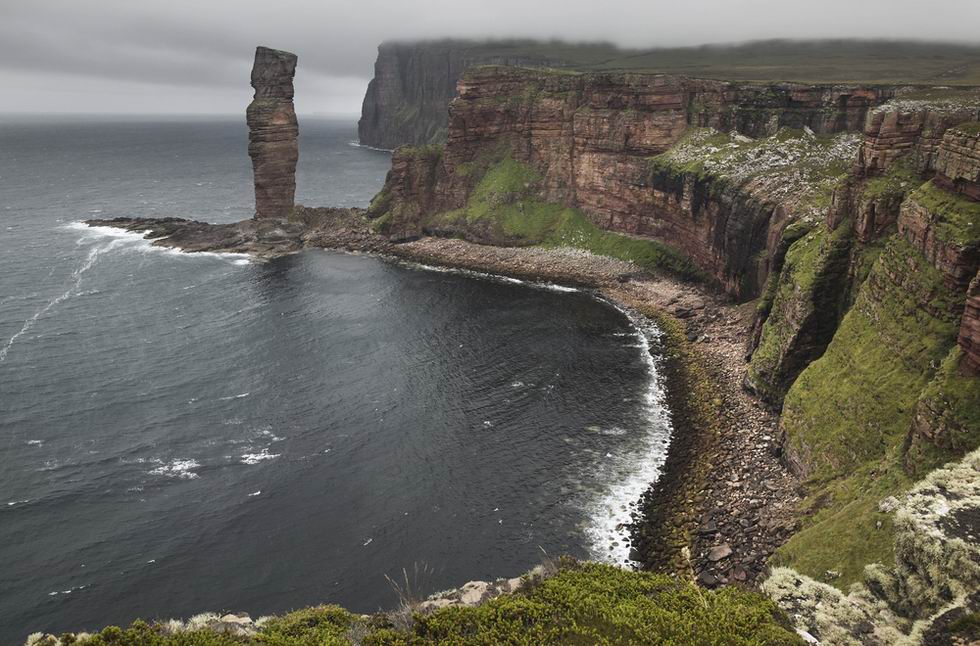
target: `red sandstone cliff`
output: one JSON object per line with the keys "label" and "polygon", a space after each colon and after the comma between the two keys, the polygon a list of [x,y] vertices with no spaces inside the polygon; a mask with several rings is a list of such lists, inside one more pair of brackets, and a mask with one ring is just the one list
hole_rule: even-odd
{"label": "red sandstone cliff", "polygon": [[254,99],[247,109],[247,122],[249,129],[249,153],[253,165],[257,218],[268,217],[282,218],[288,216],[294,205],[296,163],[298,159],[298,127],[293,102],[293,80],[297,59],[295,54],[259,46],[256,50],[251,82],[255,92]]}
{"label": "red sandstone cliff", "polygon": [[742,192],[739,186],[720,186],[710,178],[682,177],[653,168],[649,159],[676,144],[690,126],[707,126],[752,137],[772,135],[782,127],[807,128],[819,134],[859,129],[869,109],[891,96],[891,89],[791,84],[744,85],[666,75],[618,73],[590,74],[563,73],[499,67],[473,68],[459,83],[459,96],[450,103],[447,143],[442,154],[419,155],[417,149],[396,150],[387,185],[385,207],[399,213],[397,230],[402,236],[418,235],[424,227],[424,215],[462,207],[474,186],[473,168],[502,153],[533,167],[542,178],[533,186],[537,199],[578,208],[602,229],[658,239],[679,251],[740,299],[758,294],[768,268],[758,257],[773,252],[786,216],[780,199],[766,199],[764,191]]}

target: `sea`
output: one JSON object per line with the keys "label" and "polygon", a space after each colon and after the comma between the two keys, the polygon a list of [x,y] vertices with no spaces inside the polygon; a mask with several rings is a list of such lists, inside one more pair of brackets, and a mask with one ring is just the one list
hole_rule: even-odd
{"label": "sea", "polygon": [[[338,603],[363,613],[395,605],[394,579],[422,596],[474,580],[516,576],[547,559],[568,555],[630,566],[627,528],[634,503],[659,473],[671,434],[656,353],[658,331],[588,291],[414,265],[381,257],[315,249],[265,262],[234,254],[193,254],[153,247],[138,235],[84,225],[85,218],[177,216],[212,222],[234,222],[254,213],[245,119],[237,117],[74,117],[0,116],[0,643],[20,644],[30,632],[78,630],[215,611],[247,612],[256,617],[320,603]],[[391,155],[357,146],[354,119],[302,118],[296,200],[304,205],[365,206],[383,184]]]}

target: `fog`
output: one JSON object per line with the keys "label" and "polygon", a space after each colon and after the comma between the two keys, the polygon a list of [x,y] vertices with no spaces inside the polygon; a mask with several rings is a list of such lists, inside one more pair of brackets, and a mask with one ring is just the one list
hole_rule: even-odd
{"label": "fog", "polygon": [[171,113],[240,113],[252,94],[247,82],[255,45],[262,44],[295,52],[299,57],[296,104],[299,113],[357,113],[379,44],[391,39],[532,37],[582,41],[608,41],[624,47],[643,48],[737,42],[771,38],[886,38],[978,42],[980,3],[976,0],[946,0],[941,10],[920,0],[690,0],[670,3],[657,0],[586,1],[582,0],[427,0],[394,2],[375,0],[280,1],[230,0],[84,0],[0,0],[0,112]]}

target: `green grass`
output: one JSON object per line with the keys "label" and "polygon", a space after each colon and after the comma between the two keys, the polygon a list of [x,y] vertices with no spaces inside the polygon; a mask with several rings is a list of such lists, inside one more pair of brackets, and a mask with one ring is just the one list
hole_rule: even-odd
{"label": "green grass", "polygon": [[[778,549],[771,561],[772,565],[785,565],[813,578],[846,590],[851,584],[863,580],[864,567],[871,563],[894,563],[894,538],[893,515],[878,512],[878,502],[907,489],[912,483],[901,467],[898,459],[893,455],[858,469],[847,477],[811,487],[811,495],[805,502],[803,510],[807,517],[803,527]],[[839,576],[830,576],[829,571]]]}
{"label": "green grass", "polygon": [[532,168],[507,156],[488,167],[463,208],[438,214],[429,218],[428,226],[453,226],[462,229],[477,227],[490,228],[501,243],[537,244],[546,247],[572,247],[634,263],[643,268],[666,270],[687,277],[701,277],[690,262],[677,252],[654,240],[624,235],[603,230],[597,226],[578,210],[534,199],[535,185],[541,178]]}
{"label": "green grass", "polygon": [[472,59],[489,61],[491,57],[539,59],[542,65],[580,70],[612,70],[672,73],[708,78],[749,81],[851,82],[962,85],[980,85],[980,46],[909,41],[830,40],[816,41],[768,40],[735,45],[622,50],[608,43],[579,44],[556,41],[459,41],[446,40],[414,45],[386,45],[390,47],[424,46],[433,49],[457,50]]}
{"label": "green grass", "polygon": [[888,521],[875,511],[879,499],[899,492],[911,483],[901,466],[904,447],[917,402],[955,343],[962,294],[952,294],[943,284],[942,275],[902,238],[894,236],[883,250],[823,356],[804,369],[785,397],[782,419],[791,455],[805,467],[808,478],[808,504],[813,514],[803,529],[778,551],[779,561],[822,581],[826,569],[841,572],[843,576],[832,584],[843,585],[858,580],[864,563],[891,561]]}
{"label": "green grass", "polygon": [[957,131],[970,136],[980,136],[980,121],[969,121],[957,125],[953,127],[953,130]]}
{"label": "green grass", "polygon": [[930,181],[925,183],[908,197],[929,210],[935,219],[934,223],[936,234],[943,240],[964,246],[977,243],[980,239],[980,204],[962,196],[942,189]]}
{"label": "green grass", "polygon": [[364,645],[452,644],[456,645],[643,644],[754,646],[803,644],[774,605],[760,594],[729,587],[718,591],[704,591],[691,584],[648,573],[633,572],[606,565],[564,561],[561,570],[551,578],[527,585],[526,591],[499,597],[473,608],[445,608],[428,615],[415,615],[411,627],[401,629],[380,616],[365,618],[333,606],[310,608],[266,621],[254,637],[238,639],[203,631],[168,634],[141,621],[124,630],[111,626],[82,644],[102,646],[229,646],[236,644],[288,646],[329,646],[352,643],[347,636],[355,636]]}
{"label": "green grass", "polygon": [[861,198],[866,201],[901,200],[907,192],[921,185],[922,181],[913,167],[912,156],[907,155],[892,163],[884,175],[870,179],[865,184]]}
{"label": "green grass", "polygon": [[924,417],[931,428],[942,431],[932,442],[916,435],[912,437],[904,459],[908,470],[921,475],[949,460],[960,456],[980,445],[980,378],[964,376],[959,369],[963,354],[960,346],[955,346],[944,360],[934,378],[924,390],[919,398],[918,413]]}
{"label": "green grass", "polygon": [[894,238],[882,253],[852,307],[843,320],[825,354],[806,369],[787,394],[782,420],[792,447],[808,466],[810,475],[829,478],[845,474],[852,469],[885,455],[888,449],[904,440],[915,401],[955,342],[958,325],[957,306],[963,295],[951,294],[943,285],[942,275],[903,239]]}
{"label": "green grass", "polygon": [[818,357],[832,337],[843,308],[846,291],[839,288],[846,282],[851,244],[851,227],[849,221],[844,221],[833,232],[820,225],[790,245],[772,291],[769,312],[762,329],[759,344],[752,355],[747,374],[753,386],[767,401],[778,402],[808,362]]}

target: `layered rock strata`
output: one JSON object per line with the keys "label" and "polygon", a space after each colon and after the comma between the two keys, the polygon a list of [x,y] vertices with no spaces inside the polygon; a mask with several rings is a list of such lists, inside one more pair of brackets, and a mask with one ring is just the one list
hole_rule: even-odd
{"label": "layered rock strata", "polygon": [[252,160],[255,190],[256,218],[286,218],[294,207],[295,185],[295,170],[298,158],[298,125],[293,103],[293,81],[297,60],[296,54],[259,46],[256,50],[255,59],[251,75],[251,85],[255,90],[254,99],[247,109],[247,122],[249,129],[249,154]]}
{"label": "layered rock strata", "polygon": [[771,137],[784,128],[805,129],[820,136],[859,128],[868,110],[891,95],[888,88],[783,84],[756,86],[651,74],[580,74],[498,67],[472,68],[459,83],[459,95],[450,105],[446,148],[403,149],[396,152],[384,193],[372,212],[376,216],[388,215],[394,232],[403,237],[417,236],[427,231],[427,216],[463,207],[486,168],[504,156],[527,165],[539,176],[528,191],[535,199],[579,209],[600,229],[663,241],[716,279],[730,293],[742,299],[757,296],[768,270],[767,263],[787,218],[782,195],[766,190],[742,190],[749,177],[728,181],[650,160],[678,143],[691,126],[738,132],[740,137]]}
{"label": "layered rock strata", "polygon": [[[980,105],[980,97],[968,96],[959,101],[896,100],[876,108],[868,114],[851,176],[836,187],[824,220],[808,234],[807,240],[820,239],[819,247],[794,239],[801,237],[791,228],[783,233],[788,258],[804,259],[784,267],[779,255],[773,258],[782,273],[773,275],[760,310],[749,349],[752,354],[746,385],[777,406],[803,368],[823,354],[846,309],[850,306],[888,236],[897,231],[942,274],[945,286],[954,293],[963,293],[980,264],[980,218],[969,188],[980,166],[971,134]],[[837,297],[830,308],[825,301],[829,296]]]}
{"label": "layered rock strata", "polygon": [[544,52],[521,42],[484,44],[447,40],[434,42],[412,43],[388,42],[379,46],[373,76],[363,100],[361,117],[358,124],[359,141],[362,145],[392,150],[403,144],[420,145],[445,141],[447,128],[447,105],[456,94],[457,81],[469,67],[476,65],[504,65],[559,68],[569,65],[570,61]]}
{"label": "layered rock strata", "polygon": [[962,349],[964,356],[961,370],[963,374],[970,376],[980,376],[980,272],[971,283],[965,305],[958,337],[958,344]]}
{"label": "layered rock strata", "polygon": [[935,163],[936,176],[935,181],[946,189],[962,194],[973,200],[980,200],[980,123],[974,121],[957,125],[945,132]]}

